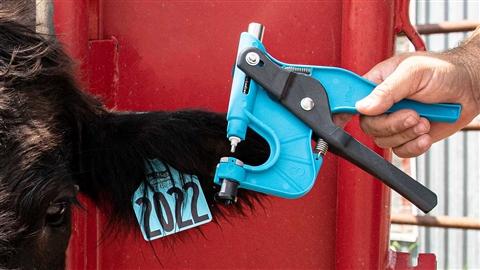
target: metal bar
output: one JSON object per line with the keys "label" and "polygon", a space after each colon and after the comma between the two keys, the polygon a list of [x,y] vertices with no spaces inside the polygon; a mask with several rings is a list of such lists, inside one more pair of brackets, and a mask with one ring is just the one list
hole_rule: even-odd
{"label": "metal bar", "polygon": [[53,17],[53,0],[36,0],[36,31],[43,34],[52,35],[54,34]]}
{"label": "metal bar", "polygon": [[450,22],[447,21],[434,24],[429,24],[417,25],[416,28],[419,34],[427,34],[425,35],[432,34],[446,33],[459,32],[466,32],[475,30],[479,25],[480,27],[480,22],[476,21],[470,21],[464,20],[466,21]]}
{"label": "metal bar", "polygon": [[391,216],[391,224],[417,225],[418,226],[431,227],[452,228],[463,229],[480,230],[480,219],[464,217],[437,216],[418,216],[403,214],[395,214]]}

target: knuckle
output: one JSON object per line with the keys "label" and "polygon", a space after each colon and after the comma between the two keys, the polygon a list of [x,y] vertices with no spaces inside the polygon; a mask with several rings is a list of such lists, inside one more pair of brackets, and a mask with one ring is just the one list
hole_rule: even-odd
{"label": "knuckle", "polygon": [[390,82],[386,81],[384,81],[380,86],[375,89],[372,93],[388,104],[393,104],[394,102],[394,100],[393,95],[391,90],[393,87],[393,86]]}
{"label": "knuckle", "polygon": [[425,119],[421,119],[417,125],[413,127],[413,133],[416,134],[418,135],[416,136],[422,136],[420,135],[427,134],[430,130],[430,125],[429,121]]}
{"label": "knuckle", "polygon": [[418,116],[414,111],[406,110],[400,110],[389,115],[388,117],[391,124],[391,127],[389,128],[389,132],[396,134],[404,132],[409,128],[418,123]]}
{"label": "knuckle", "polygon": [[413,140],[419,136],[420,135],[417,135],[413,128],[411,128],[399,134],[399,137],[405,142],[412,140]]}
{"label": "knuckle", "polygon": [[369,121],[370,118],[366,116],[360,116],[360,126],[363,131],[368,134],[370,129],[369,123],[370,119]]}
{"label": "knuckle", "polygon": [[373,136],[381,136],[383,137],[388,136],[392,134],[393,133],[389,131],[389,125],[392,125],[391,121],[388,117],[388,115],[383,114],[385,115],[371,116],[361,116],[360,121],[360,126],[363,131],[367,134]]}
{"label": "knuckle", "polygon": [[428,120],[424,118],[420,118],[420,121],[425,125],[426,131],[427,132],[429,132],[431,127],[430,122],[429,120],[428,122]]}
{"label": "knuckle", "polygon": [[403,125],[402,121],[390,121],[390,123],[386,126],[388,133],[392,135],[400,133],[402,130],[402,128],[401,128]]}
{"label": "knuckle", "polygon": [[404,109],[398,112],[402,112],[404,115],[404,119],[412,118],[417,120],[418,121],[419,121],[419,117],[420,118],[417,112],[411,109]]}
{"label": "knuckle", "polygon": [[361,116],[360,119],[360,126],[361,128],[366,134],[373,135],[376,133],[376,128],[374,123],[375,121],[375,117]]}
{"label": "knuckle", "polygon": [[406,57],[400,64],[400,66],[407,66],[405,67],[417,66],[418,62],[418,57],[420,56],[413,55],[412,56]]}
{"label": "knuckle", "polygon": [[427,60],[425,56],[421,55],[411,55],[403,60],[400,64],[399,66],[400,66],[403,68],[414,71],[418,71],[420,69],[424,68],[425,61]]}

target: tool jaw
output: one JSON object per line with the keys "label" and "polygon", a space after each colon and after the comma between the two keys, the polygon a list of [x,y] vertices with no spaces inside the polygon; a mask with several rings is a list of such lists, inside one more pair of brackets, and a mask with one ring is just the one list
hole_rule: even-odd
{"label": "tool jaw", "polygon": [[[312,188],[324,157],[313,152],[312,147],[312,131],[308,126],[289,112],[286,108],[276,101],[263,89],[236,66],[234,73],[227,117],[227,137],[232,145],[232,156],[237,144],[246,139],[246,132],[249,127],[267,141],[270,151],[269,157],[265,163],[255,166],[244,164],[234,157],[224,157],[217,166],[214,182],[221,185],[221,190],[217,195],[217,199],[230,203],[235,202],[236,188],[243,188],[287,198],[297,198],[304,195]],[[253,47],[264,52],[265,49],[260,41],[254,36],[248,33],[241,33],[238,54],[240,54],[244,49]],[[249,58],[250,63],[255,63],[256,58]]]}

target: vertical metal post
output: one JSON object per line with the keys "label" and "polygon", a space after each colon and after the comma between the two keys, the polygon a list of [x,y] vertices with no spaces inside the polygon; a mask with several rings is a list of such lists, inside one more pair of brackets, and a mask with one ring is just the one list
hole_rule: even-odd
{"label": "vertical metal post", "polygon": [[[336,269],[386,269],[388,255],[389,223],[390,191],[386,186],[358,168],[350,165],[347,161],[340,159],[338,164],[337,179],[337,202]],[[377,63],[393,54],[395,1],[377,1],[343,0],[341,66],[358,73],[363,74]],[[346,128],[348,132],[380,154],[385,156],[389,154],[374,145],[371,139],[361,132],[357,117]]]}
{"label": "vertical metal post", "polygon": [[82,82],[87,82],[86,73],[86,68],[88,65],[88,48],[89,26],[89,18],[88,14],[89,8],[89,0],[55,0],[53,5],[54,11],[53,17],[54,23],[54,29],[59,40],[64,44],[65,48],[72,58],[76,60],[80,63],[80,74]]}

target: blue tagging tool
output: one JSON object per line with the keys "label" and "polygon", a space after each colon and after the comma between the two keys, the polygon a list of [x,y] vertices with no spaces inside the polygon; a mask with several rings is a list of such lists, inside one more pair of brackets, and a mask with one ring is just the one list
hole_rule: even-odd
{"label": "blue tagging tool", "polygon": [[133,208],[143,236],[146,241],[154,240],[169,235],[205,224],[212,220],[212,216],[198,178],[194,175],[184,174],[179,172],[175,169],[159,160],[155,159],[146,161],[147,181],[147,187],[143,182],[135,192],[132,199]]}
{"label": "blue tagging tool", "polygon": [[[428,213],[438,203],[436,194],[407,175],[334,124],[332,117],[334,113],[346,113],[357,114],[355,103],[369,94],[376,85],[347,70],[335,67],[289,64],[277,60],[268,53],[262,42],[263,26],[252,22],[248,31],[241,34],[234,71],[227,117],[227,137],[231,144],[232,154],[240,142],[246,140],[247,130],[252,129],[268,143],[270,154],[267,160],[262,164],[253,166],[236,159],[233,154],[222,158],[217,166],[214,182],[222,187],[216,197],[228,203],[235,203],[238,187],[286,198],[297,198],[303,196],[312,188],[328,150],[349,161],[371,174],[409,200],[423,211]],[[387,112],[393,112],[403,109],[411,109],[432,121],[440,121],[450,123],[457,121],[461,113],[461,106],[457,104],[427,104],[405,99],[393,105]],[[312,139],[318,143],[312,148]]]}

